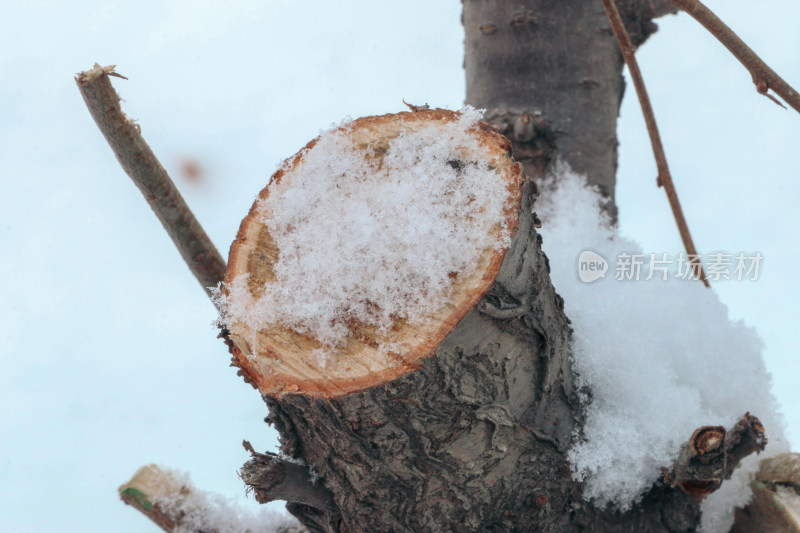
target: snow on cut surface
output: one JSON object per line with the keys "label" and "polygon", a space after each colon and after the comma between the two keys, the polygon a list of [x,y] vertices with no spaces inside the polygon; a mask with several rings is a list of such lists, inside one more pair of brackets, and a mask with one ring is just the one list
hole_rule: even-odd
{"label": "snow on cut surface", "polygon": [[[770,390],[771,380],[762,358],[762,343],[753,329],[729,319],[727,309],[713,290],[706,289],[699,281],[661,280],[657,274],[651,281],[622,281],[614,280],[617,253],[642,253],[638,244],[620,235],[599,212],[600,194],[586,186],[585,179],[560,164],[534,207],[542,220],[543,248],[550,260],[553,284],[565,300],[565,311],[574,328],[574,366],[581,384],[591,387],[592,397],[588,404],[584,438],[573,445],[570,456],[575,478],[586,481],[586,496],[601,504],[608,504],[624,510],[634,504],[660,476],[660,467],[669,467],[694,430],[702,425],[722,425],[729,429],[747,410],[761,419],[770,441],[765,452],[770,455],[787,450],[782,420]],[[703,531],[727,531],[732,523],[734,506],[746,503],[750,497],[749,480],[764,454],[747,458],[731,479],[703,503]],[[600,254],[610,263],[606,278],[587,285],[577,276],[577,257],[586,248]],[[672,252],[653,249],[647,253]]]}
{"label": "snow on cut surface", "polygon": [[477,139],[476,126],[483,112],[466,106],[457,120],[408,130],[390,141],[382,158],[375,147],[359,148],[347,137],[352,124],[322,133],[315,145],[299,155],[303,157],[289,178],[271,184],[270,195],[257,206],[280,252],[274,270],[277,281],[266,286],[264,295],[255,301],[248,290],[246,278],[240,276],[227,287],[228,295],[217,296],[222,306],[221,322],[226,325],[241,321],[253,331],[278,324],[314,336],[327,347],[339,346],[348,335],[347,323],[354,319],[385,331],[397,318],[420,324],[439,309],[450,293],[453,272],[465,277],[473,273],[484,251],[507,246],[510,240],[504,211],[509,195],[505,180],[484,162],[477,161],[474,155],[487,152]]}

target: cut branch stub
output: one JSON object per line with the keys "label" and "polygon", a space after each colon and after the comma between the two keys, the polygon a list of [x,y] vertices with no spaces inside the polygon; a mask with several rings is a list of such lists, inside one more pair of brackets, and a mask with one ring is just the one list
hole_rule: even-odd
{"label": "cut branch stub", "polygon": [[[152,464],[139,468],[132,478],[118,489],[121,500],[139,511],[166,533],[224,533],[232,531],[254,531],[249,526],[262,519],[257,516],[249,516],[241,509],[231,505],[224,497],[195,488],[188,475]],[[269,530],[275,533],[307,533],[307,530],[292,518],[274,520]]]}
{"label": "cut branch stub", "polygon": [[479,120],[480,114],[469,107],[460,113],[438,109],[361,118],[323,134],[282,165],[253,205],[231,247],[226,278],[219,298],[222,302],[222,321],[233,342],[232,353],[245,378],[269,396],[298,393],[319,397],[333,397],[369,388],[416,370],[422,358],[432,355],[440,342],[475,305],[494,280],[516,227],[521,199],[522,169],[511,157],[511,142]]}
{"label": "cut branch stub", "polygon": [[673,487],[679,487],[686,493],[700,501],[720,487],[725,479],[729,479],[742,460],[753,453],[760,453],[766,447],[767,441],[765,430],[759,419],[748,412],[728,431],[722,426],[705,426],[697,429],[683,447],[671,470],[664,469],[664,479]]}
{"label": "cut branch stub", "polygon": [[316,479],[312,479],[312,472],[306,464],[296,459],[291,460],[272,453],[257,453],[248,442],[244,441],[245,449],[251,452],[252,458],[242,468],[239,473],[242,480],[254,493],[256,501],[260,503],[265,503],[276,500],[284,500],[288,502],[312,507],[327,517],[328,521],[337,521],[339,513],[335,504],[331,493]]}

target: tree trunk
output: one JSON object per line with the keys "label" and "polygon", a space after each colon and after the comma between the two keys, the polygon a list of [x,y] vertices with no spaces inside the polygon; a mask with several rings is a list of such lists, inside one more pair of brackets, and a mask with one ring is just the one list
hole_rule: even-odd
{"label": "tree trunk", "polygon": [[[332,496],[335,508],[290,501],[286,507],[312,531],[340,532],[503,531],[689,531],[698,527],[699,504],[684,492],[659,482],[631,512],[619,513],[596,508],[582,499],[582,486],[572,479],[567,453],[573,435],[581,428],[583,417],[570,364],[570,328],[561,299],[552,287],[533,209],[538,187],[531,180],[524,189],[518,230],[491,288],[417,370],[383,384],[329,399],[300,394],[264,395],[271,413],[267,419],[280,432],[282,453],[310,464]],[[512,3],[495,0],[464,0],[463,21],[466,33],[467,103],[487,109],[487,117],[514,142],[515,154],[530,176],[540,177],[558,156],[599,186],[608,199],[607,210],[615,214],[616,120],[623,91],[622,60],[600,2],[585,0],[527,0]],[[668,11],[664,2],[630,1],[619,2],[635,41],[641,42],[655,29],[650,19]],[[258,453],[248,471],[268,462]],[[259,492],[258,474],[245,479]]]}
{"label": "tree trunk", "polygon": [[[487,119],[514,142],[516,160],[523,162],[530,176],[541,175],[556,155],[598,187],[607,200],[606,209],[613,220],[617,217],[614,199],[617,152],[616,122],[624,89],[622,74],[623,60],[603,7],[598,0],[527,0],[520,2],[507,2],[499,0],[463,0],[463,22],[465,30],[465,65],[467,80],[467,103],[486,110]],[[635,45],[641,44],[656,28],[653,18],[676,10],[668,1],[620,0],[617,4],[626,21],[626,27]]]}

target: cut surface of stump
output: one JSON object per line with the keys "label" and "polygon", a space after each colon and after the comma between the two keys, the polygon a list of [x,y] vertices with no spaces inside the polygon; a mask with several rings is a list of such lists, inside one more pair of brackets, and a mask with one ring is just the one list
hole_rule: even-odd
{"label": "cut surface of stump", "polygon": [[324,133],[282,164],[256,200],[231,247],[226,278],[217,298],[222,310],[220,323],[229,331],[235,362],[262,393],[273,396],[297,392],[318,397],[332,397],[372,387],[417,369],[421,358],[432,355],[440,342],[475,305],[494,280],[518,222],[522,180],[522,167],[511,158],[511,142],[482,122],[480,112],[468,107],[461,111],[429,110],[360,118]]}

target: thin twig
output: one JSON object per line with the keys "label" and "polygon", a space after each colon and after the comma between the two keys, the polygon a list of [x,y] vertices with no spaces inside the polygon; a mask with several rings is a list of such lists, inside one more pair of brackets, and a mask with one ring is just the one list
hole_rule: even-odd
{"label": "thin twig", "polygon": [[698,0],[670,0],[674,4],[691,15],[724,45],[742,64],[749,71],[758,92],[768,97],[780,105],[778,101],[768,93],[770,89],[777,94],[788,104],[800,113],[800,94],[764,62],[746,43],[709,9]]}
{"label": "thin twig", "polygon": [[108,142],[122,167],[138,187],[173,241],[187,265],[209,295],[209,287],[215,287],[224,279],[226,267],[224,260],[191,211],[167,173],[141,135],[139,126],[125,116],[120,106],[120,98],[109,81],[109,76],[124,77],[114,72],[114,66],[102,67],[96,64],[93,69],[77,74],[76,82],[86,104],[97,125]]}
{"label": "thin twig", "polygon": [[663,186],[673,213],[682,240],[695,274],[703,283],[706,287],[710,286],[701,264],[679,201],[675,187],[671,176],[652,107],[642,75],[635,57],[635,48],[627,32],[614,0],[602,0],[605,9],[631,75],[645,120],[656,162],[658,171],[658,185]]}

